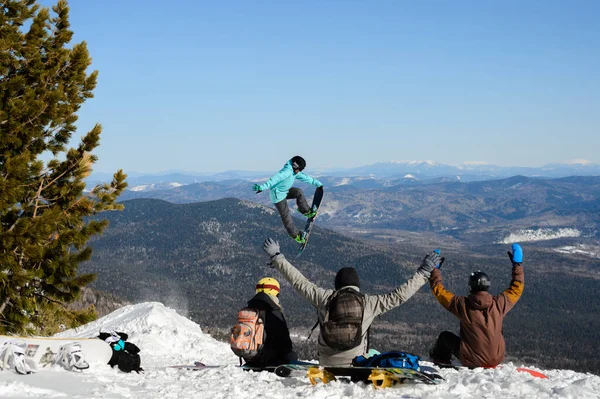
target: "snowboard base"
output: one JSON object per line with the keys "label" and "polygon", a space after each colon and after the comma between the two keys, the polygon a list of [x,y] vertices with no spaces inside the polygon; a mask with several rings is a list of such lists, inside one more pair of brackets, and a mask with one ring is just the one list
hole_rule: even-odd
{"label": "snowboard base", "polygon": [[316,218],[318,214],[320,206],[323,196],[323,186],[316,188],[311,207],[311,209],[315,209],[316,206],[316,214],[307,220],[304,232],[305,232],[305,243],[301,244],[297,255],[299,257],[306,247]]}

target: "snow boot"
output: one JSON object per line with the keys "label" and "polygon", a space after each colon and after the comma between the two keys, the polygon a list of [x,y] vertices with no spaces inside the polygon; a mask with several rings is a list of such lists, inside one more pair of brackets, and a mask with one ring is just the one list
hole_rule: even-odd
{"label": "snow boot", "polygon": [[314,217],[317,213],[317,208],[315,204],[309,211],[305,213],[302,213],[305,217],[310,219],[310,218]]}
{"label": "snow boot", "polygon": [[301,232],[295,237],[294,238],[296,242],[302,244],[306,243],[306,237],[307,233],[305,232]]}

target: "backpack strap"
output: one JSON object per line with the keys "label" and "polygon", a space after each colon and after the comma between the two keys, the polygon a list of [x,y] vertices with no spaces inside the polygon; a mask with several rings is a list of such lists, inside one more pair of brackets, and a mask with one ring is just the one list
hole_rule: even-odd
{"label": "backpack strap", "polygon": [[310,339],[311,336],[314,331],[318,325],[319,325],[320,321],[318,318],[317,320],[313,326],[310,330],[309,334],[307,338],[307,340]]}

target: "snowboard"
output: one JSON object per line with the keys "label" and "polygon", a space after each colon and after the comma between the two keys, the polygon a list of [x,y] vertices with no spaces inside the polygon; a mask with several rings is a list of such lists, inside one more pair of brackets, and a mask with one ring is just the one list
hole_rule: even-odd
{"label": "snowboard", "polygon": [[297,256],[300,256],[306,247],[307,246],[311,231],[313,227],[315,219],[316,219],[323,196],[324,192],[323,190],[323,186],[316,188],[311,207],[311,209],[316,209],[315,215],[307,220],[304,232],[305,232],[305,241],[302,245],[301,243]]}
{"label": "snowboard", "polygon": [[33,360],[38,367],[49,367],[52,363],[54,356],[63,345],[70,343],[76,343],[81,346],[81,350],[85,359],[89,363],[96,363],[107,364],[112,356],[112,349],[107,343],[97,338],[60,338],[42,337],[38,338],[30,337],[12,336],[0,335],[0,348],[6,341],[22,341],[26,343],[25,352],[25,357]]}
{"label": "snowboard", "polygon": [[[167,366],[169,368],[181,369],[192,370],[199,370],[219,368],[224,368],[230,365],[207,365],[200,361],[196,361],[192,364],[188,364]],[[255,367],[253,366],[244,365],[240,366],[234,366],[239,367],[246,371],[254,371],[261,372],[259,371],[275,372],[278,366]],[[297,363],[288,365],[289,367],[298,366],[316,366],[316,364],[307,362],[301,362]],[[305,375],[306,368],[302,368]]]}
{"label": "snowboard", "polygon": [[[523,367],[517,367],[516,372],[527,373],[534,377],[544,379],[549,379],[546,375],[538,371],[531,369]],[[467,367],[450,364],[442,364],[434,363],[437,367],[444,368],[451,368],[455,370],[459,370],[468,369]],[[493,369],[498,368],[502,368],[502,365],[499,365],[495,367],[484,367],[487,368]]]}
{"label": "snowboard", "polygon": [[192,364],[175,365],[167,366],[169,368],[181,369],[192,370],[200,370],[212,368],[220,368],[227,367],[224,365],[207,365],[201,362],[197,361],[196,361]]}
{"label": "snowboard", "polygon": [[436,384],[444,380],[438,373],[436,369],[427,367],[427,371],[423,370],[416,370],[405,368],[383,367],[356,367],[352,366],[340,367],[294,364],[280,365],[275,369],[275,373],[279,376],[284,377],[306,375],[314,386],[319,381],[327,383],[339,377],[349,378],[353,381],[371,382],[377,388],[383,388],[391,386],[396,383],[403,383],[409,381],[428,384]]}

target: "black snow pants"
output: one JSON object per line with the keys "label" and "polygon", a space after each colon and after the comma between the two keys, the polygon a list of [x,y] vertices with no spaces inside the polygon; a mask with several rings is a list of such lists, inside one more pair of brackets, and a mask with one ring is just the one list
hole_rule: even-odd
{"label": "black snow pants", "polygon": [[447,331],[442,331],[437,340],[433,349],[431,350],[430,355],[434,362],[445,363],[450,363],[452,354],[458,358],[459,354],[460,342],[460,337],[451,332]]}

